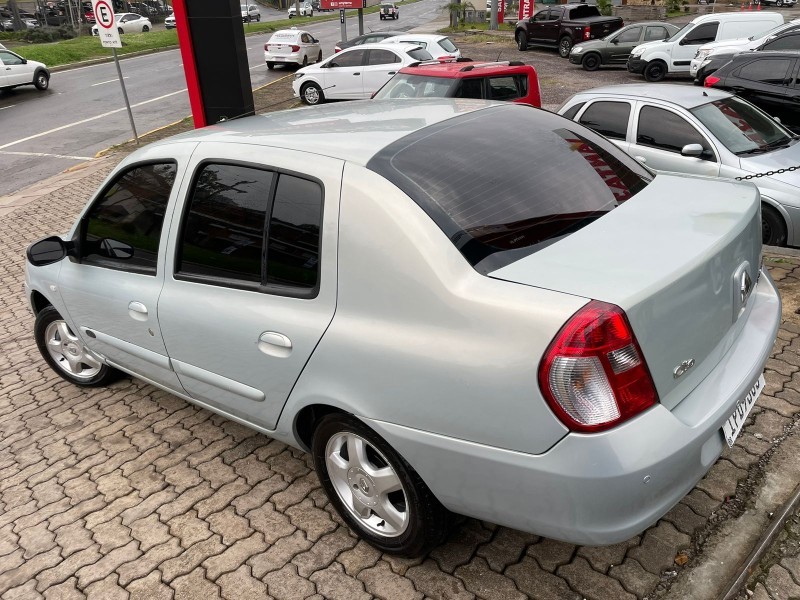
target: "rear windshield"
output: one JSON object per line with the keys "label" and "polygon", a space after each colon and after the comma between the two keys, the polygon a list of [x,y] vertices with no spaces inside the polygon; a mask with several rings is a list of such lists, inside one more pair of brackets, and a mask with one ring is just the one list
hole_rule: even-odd
{"label": "rear windshield", "polygon": [[417,48],[406,52],[410,57],[417,61],[424,61],[433,60],[432,54],[426,50],[421,48]]}
{"label": "rear windshield", "polygon": [[385,84],[375,95],[375,99],[401,98],[451,97],[450,89],[459,81],[454,79],[399,73]]}
{"label": "rear windshield", "polygon": [[547,246],[596,220],[642,190],[652,179],[652,174],[609,142],[581,125],[545,111],[519,106],[503,106],[471,113],[451,119],[409,135],[386,147],[369,161],[367,167],[394,183],[418,204],[437,224],[474,268],[482,273],[488,273]]}
{"label": "rear windshield", "polygon": [[456,52],[458,49],[449,38],[445,37],[438,42],[443,49],[448,52]]}

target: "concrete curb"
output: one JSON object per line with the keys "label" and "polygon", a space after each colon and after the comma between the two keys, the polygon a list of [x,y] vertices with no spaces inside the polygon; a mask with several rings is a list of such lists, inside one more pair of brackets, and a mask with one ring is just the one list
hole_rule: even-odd
{"label": "concrete curb", "polygon": [[[97,58],[79,62],[56,66],[49,69],[51,73],[65,71],[102,64],[113,62],[113,55],[107,57]],[[119,59],[122,60],[178,49],[178,45],[166,47],[139,51],[126,54],[117,55]]]}

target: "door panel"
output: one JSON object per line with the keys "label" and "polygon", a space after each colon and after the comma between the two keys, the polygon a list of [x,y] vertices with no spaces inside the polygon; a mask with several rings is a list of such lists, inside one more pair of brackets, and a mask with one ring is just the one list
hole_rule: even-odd
{"label": "door panel", "polygon": [[[200,163],[220,163],[219,156],[238,163],[233,167],[245,170],[260,166],[261,175],[242,178],[233,191],[204,196],[201,189],[191,190],[188,176],[180,192],[181,201],[173,221],[167,257],[169,275],[159,302],[158,313],[169,355],[187,392],[198,401],[264,429],[274,429],[287,397],[332,318],[336,303],[337,236],[339,195],[343,162],[293,151],[208,143],[194,154],[190,170],[209,168]],[[306,223],[292,223],[291,218],[277,214],[285,198],[300,198],[304,192],[282,192],[283,181],[300,181],[300,185],[323,191],[322,232],[317,258],[299,259],[297,251],[310,230]],[[249,223],[269,218],[271,204],[249,186],[266,172],[275,177],[269,196],[278,195],[270,225],[266,250],[258,246],[261,235],[253,225],[248,231],[235,216],[246,208],[264,215]],[[207,247],[196,253],[197,261],[215,261],[220,265],[203,276],[199,267],[188,259],[193,231],[212,232],[220,251],[211,254]],[[293,296],[287,282],[314,262],[317,266],[317,287]],[[191,219],[201,216],[208,221],[185,221],[185,239],[178,236],[187,211]],[[212,178],[226,190],[235,188],[224,184],[229,175]],[[200,216],[198,199],[203,198],[209,212]],[[224,200],[228,207],[219,214],[211,209]],[[227,219],[228,227],[216,228],[212,222]],[[310,165],[302,175],[295,171],[301,165]],[[256,155],[261,165],[251,165]],[[307,174],[316,180],[301,179]],[[265,269],[262,256],[268,256]]]}
{"label": "door panel", "polygon": [[367,65],[364,66],[362,79],[363,85],[361,98],[368,98],[388,81],[402,66],[401,58],[392,51],[381,49],[373,49],[369,51],[367,58]]}
{"label": "door panel", "polygon": [[8,51],[0,50],[0,60],[3,64],[2,71],[4,78],[3,85],[24,85],[33,81],[33,75],[34,67],[28,64],[24,64],[22,59],[13,53]]}

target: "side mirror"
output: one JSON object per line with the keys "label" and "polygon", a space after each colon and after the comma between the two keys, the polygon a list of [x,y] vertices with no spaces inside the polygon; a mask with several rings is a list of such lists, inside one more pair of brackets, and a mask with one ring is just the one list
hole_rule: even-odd
{"label": "side mirror", "polygon": [[614,44],[619,44],[619,39],[616,37],[609,41]]}
{"label": "side mirror", "polygon": [[695,144],[688,144],[683,147],[681,151],[681,155],[685,156],[694,157],[699,157],[703,155],[704,150],[701,144],[693,143]]}
{"label": "side mirror", "polygon": [[101,254],[110,258],[121,260],[127,260],[133,257],[134,253],[134,248],[130,245],[120,241],[108,238],[105,238],[99,241],[100,244]]}
{"label": "side mirror", "polygon": [[22,59],[22,64],[27,64],[28,62],[28,60],[26,59]]}
{"label": "side mirror", "polygon": [[773,120],[780,124],[782,123],[781,119],[778,117],[772,116]]}
{"label": "side mirror", "polygon": [[44,266],[58,262],[67,256],[74,246],[73,242],[66,242],[57,236],[51,236],[38,241],[32,244],[27,248],[26,253],[27,259],[29,263],[35,266]]}

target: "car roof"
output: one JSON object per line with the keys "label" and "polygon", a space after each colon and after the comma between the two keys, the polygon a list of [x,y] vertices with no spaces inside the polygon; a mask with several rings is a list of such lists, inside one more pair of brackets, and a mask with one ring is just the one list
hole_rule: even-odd
{"label": "car roof", "polygon": [[401,100],[368,100],[329,104],[268,113],[229,121],[184,133],[155,143],[151,147],[186,141],[249,144],[301,151],[331,157],[364,165],[377,153],[390,144],[412,133],[448,120],[481,110],[507,110],[511,103],[442,98],[428,98],[411,103]]}
{"label": "car roof", "polygon": [[[408,38],[413,40],[428,41],[436,41],[448,36],[437,34],[422,34],[404,33],[392,39],[403,38]],[[402,41],[402,39],[398,39],[398,41]]]}
{"label": "car roof", "polygon": [[288,34],[297,35],[305,33],[310,33],[306,30],[294,29],[283,29],[273,32],[271,38],[279,34]]}
{"label": "car roof", "polygon": [[668,102],[690,109],[717,100],[732,96],[732,94],[721,90],[685,85],[660,83],[656,84],[626,84],[593,88],[574,95],[584,97],[613,96],[634,99],[650,99]]}
{"label": "car roof", "polygon": [[790,50],[772,50],[753,52],[752,51],[736,53],[733,57],[734,60],[742,60],[748,58],[758,59],[763,58],[773,58],[778,57],[795,58],[800,57],[800,50]]}
{"label": "car roof", "polygon": [[377,42],[358,45],[345,48],[341,52],[336,54],[336,55],[357,50],[372,49],[384,49],[392,51],[397,51],[398,49],[406,51],[421,48],[419,45],[412,42],[401,42],[395,43]]}
{"label": "car roof", "polygon": [[444,78],[461,78],[476,77],[533,71],[533,67],[519,62],[479,62],[459,61],[437,62],[430,61],[404,67],[399,71],[403,73]]}

